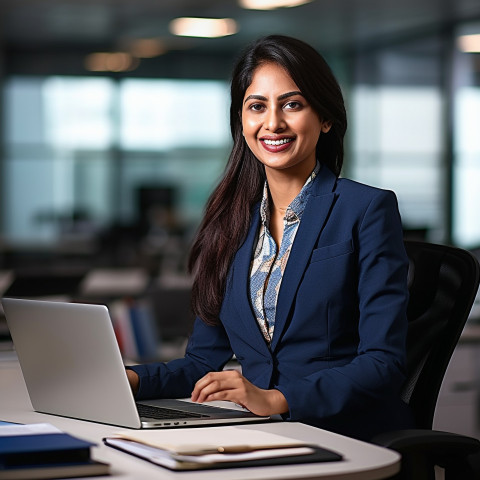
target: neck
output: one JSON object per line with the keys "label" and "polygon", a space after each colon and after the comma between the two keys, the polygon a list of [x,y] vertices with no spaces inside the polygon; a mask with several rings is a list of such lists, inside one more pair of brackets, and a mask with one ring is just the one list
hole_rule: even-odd
{"label": "neck", "polygon": [[314,169],[314,165],[311,167],[305,168],[292,172],[292,170],[277,170],[265,169],[271,200],[271,209],[284,213],[286,209],[298,194],[299,194],[307,179]]}
{"label": "neck", "polygon": [[304,185],[305,181],[295,182],[291,180],[287,182],[272,182],[268,179],[269,192],[271,197],[271,204],[272,210],[280,211],[283,215],[286,209],[298,194],[301,190],[302,186]]}

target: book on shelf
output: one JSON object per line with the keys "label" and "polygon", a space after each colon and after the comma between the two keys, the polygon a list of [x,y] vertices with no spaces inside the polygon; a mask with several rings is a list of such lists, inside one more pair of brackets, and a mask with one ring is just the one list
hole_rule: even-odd
{"label": "book on shelf", "polygon": [[159,336],[150,306],[149,301],[142,299],[117,299],[109,303],[109,308],[115,333],[120,350],[124,358],[141,361],[150,361],[156,359],[158,355]]}
{"label": "book on shelf", "polygon": [[329,449],[299,441],[291,438],[271,433],[231,426],[202,429],[186,429],[170,430],[166,432],[157,430],[122,433],[104,438],[104,444],[144,459],[152,463],[172,470],[181,471],[223,468],[231,468],[295,464],[332,461],[338,461],[342,459],[341,455]]}
{"label": "book on shelf", "polygon": [[109,474],[109,465],[91,458],[91,448],[94,444],[66,433],[49,424],[44,423],[36,424],[15,424],[1,423],[0,428],[0,479],[11,480],[48,479],[102,475]]}

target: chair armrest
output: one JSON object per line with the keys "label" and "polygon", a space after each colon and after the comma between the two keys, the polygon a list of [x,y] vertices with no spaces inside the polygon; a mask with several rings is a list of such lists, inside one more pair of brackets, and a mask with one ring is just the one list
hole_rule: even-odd
{"label": "chair armrest", "polygon": [[480,440],[470,437],[458,434],[440,431],[424,429],[412,429],[408,430],[399,430],[377,435],[371,442],[400,452],[400,453],[414,450],[417,454],[421,451],[429,454],[465,457],[472,454],[480,452]]}
{"label": "chair armrest", "polygon": [[394,450],[401,454],[402,458],[401,472],[394,479],[399,480],[426,479],[434,479],[434,466],[439,466],[445,469],[445,478],[461,478],[467,480],[479,478],[478,473],[478,461],[480,449],[480,440],[466,436],[447,432],[424,429],[413,429],[393,431],[378,435],[371,442]]}

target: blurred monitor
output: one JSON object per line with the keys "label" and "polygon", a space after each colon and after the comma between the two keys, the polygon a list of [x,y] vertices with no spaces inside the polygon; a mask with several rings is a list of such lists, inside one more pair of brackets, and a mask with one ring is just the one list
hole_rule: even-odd
{"label": "blurred monitor", "polygon": [[192,311],[190,302],[191,292],[191,288],[164,288],[160,287],[151,292],[150,301],[155,321],[161,337],[164,341],[175,340],[181,338],[187,338],[190,334],[192,330],[194,321],[194,315]]}
{"label": "blurred monitor", "polygon": [[3,293],[4,297],[26,297],[33,298],[63,296],[75,296],[84,277],[84,273],[44,273],[40,272],[30,273],[26,273],[16,272],[13,280]]}
{"label": "blurred monitor", "polygon": [[[172,213],[175,206],[175,188],[171,186],[139,186],[136,193],[138,213],[138,218],[141,224],[146,227],[150,226],[156,222],[156,217],[160,215],[164,212]],[[160,221],[165,220],[161,218]]]}

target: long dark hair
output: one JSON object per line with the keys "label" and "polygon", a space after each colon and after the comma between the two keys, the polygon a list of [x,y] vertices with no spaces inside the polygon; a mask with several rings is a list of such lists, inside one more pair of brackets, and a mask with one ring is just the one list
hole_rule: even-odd
{"label": "long dark hair", "polygon": [[258,40],[245,50],[234,67],[231,84],[230,128],[233,139],[233,147],[223,176],[207,203],[204,217],[190,252],[188,267],[193,276],[192,307],[195,314],[208,324],[214,325],[219,323],[219,315],[230,265],[236,252],[243,241],[250,225],[252,208],[261,198],[265,176],[264,167],[250,151],[242,135],[242,105],[245,93],[251,83],[255,69],[262,64],[272,62],[284,67],[321,120],[330,122],[332,126],[329,132],[320,135],[316,148],[317,157],[321,163],[327,166],[338,176],[342,168],[344,151],[343,140],[347,126],[346,114],[341,90],[328,64],[314,48],[300,40],[280,35],[271,35]]}

